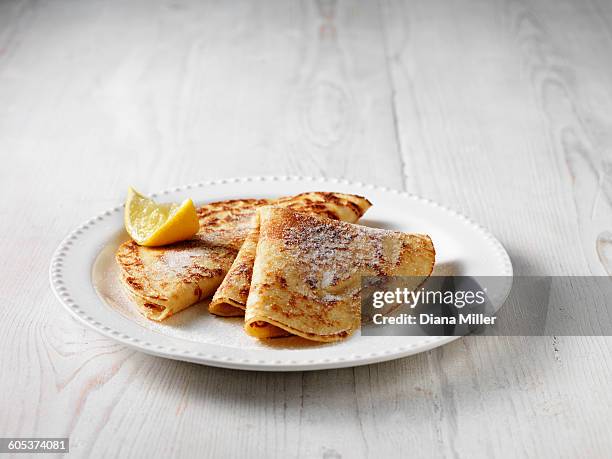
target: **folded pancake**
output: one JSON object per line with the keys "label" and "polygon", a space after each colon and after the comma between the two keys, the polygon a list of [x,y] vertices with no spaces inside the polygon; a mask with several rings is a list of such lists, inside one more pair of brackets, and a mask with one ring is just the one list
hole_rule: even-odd
{"label": "folded pancake", "polygon": [[266,206],[259,210],[259,236],[245,316],[245,329],[248,334],[260,338],[290,333],[311,340],[325,342],[335,341],[348,337],[360,326],[361,276],[411,276],[423,281],[431,274],[435,259],[435,252],[431,239],[425,235],[404,233],[372,228],[301,213],[273,206]]}
{"label": "folded pancake", "polygon": [[[252,229],[241,248],[227,275],[215,293],[209,307],[211,313],[222,316],[243,316],[251,283],[251,278],[259,234],[258,224],[254,224]],[[357,222],[372,204],[366,199],[360,196],[338,193],[318,192],[302,193],[294,197],[282,198],[274,202],[275,206],[289,208],[298,212],[320,215],[328,218],[350,222]]]}
{"label": "folded pancake", "polygon": [[256,209],[261,206],[275,202],[269,199],[247,199],[217,202],[205,205],[198,209],[200,229],[197,235],[191,240],[160,247],[143,247],[130,240],[119,247],[116,254],[116,259],[121,269],[123,283],[140,310],[147,318],[160,321],[212,295],[229,269],[244,241],[255,223]]}
{"label": "folded pancake", "polygon": [[[340,218],[349,218],[348,215],[364,213],[359,210],[362,202],[342,204],[345,195],[334,193],[304,193],[299,195],[277,199],[249,199],[214,202],[198,208],[200,230],[193,239],[161,247],[141,247],[133,241],[124,242],[117,250],[116,259],[121,269],[123,283],[142,313],[150,319],[160,321],[212,295],[218,287],[230,268],[249,233],[257,228],[256,212],[259,207],[275,203],[298,208],[318,208],[322,214],[328,211],[328,216],[336,215]],[[337,203],[335,208],[330,208],[330,202]]]}
{"label": "folded pancake", "polygon": [[218,316],[229,317],[243,316],[250,287],[252,272],[259,235],[259,225],[256,223],[244,242],[228,272],[218,289],[216,291],[208,307],[209,312]]}

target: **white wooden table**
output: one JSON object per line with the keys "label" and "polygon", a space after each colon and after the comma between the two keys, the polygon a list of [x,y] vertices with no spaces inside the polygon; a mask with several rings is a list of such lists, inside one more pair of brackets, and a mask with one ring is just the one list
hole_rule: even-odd
{"label": "white wooden table", "polygon": [[508,247],[517,275],[612,274],[612,4],[606,0],[477,1],[473,0],[349,2],[331,0],[246,2],[60,0],[39,2],[8,0],[0,2],[0,258],[0,436],[69,436],[74,457],[389,457],[603,457],[612,455],[611,338],[600,337],[467,338],[430,352],[397,361],[351,369],[289,374],[230,371],[161,359],[135,352],[89,331],[72,319],[55,300],[47,281],[48,260],[61,238],[81,221],[123,200],[128,184],[148,193],[174,185],[230,176],[283,174],[337,176],[408,190],[456,208],[489,228]]}

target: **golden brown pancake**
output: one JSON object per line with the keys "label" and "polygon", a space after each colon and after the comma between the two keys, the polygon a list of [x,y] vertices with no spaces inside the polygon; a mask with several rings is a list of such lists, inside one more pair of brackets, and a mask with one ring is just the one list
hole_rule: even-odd
{"label": "golden brown pancake", "polygon": [[370,204],[364,199],[336,193],[315,192],[277,199],[249,199],[224,201],[207,204],[198,209],[200,229],[194,239],[160,247],[143,247],[130,240],[117,249],[116,259],[121,269],[123,282],[141,312],[150,319],[160,321],[212,295],[219,286],[235,260],[243,243],[251,231],[256,229],[256,209],[275,202],[289,207],[314,209],[330,217],[343,218],[362,213],[360,205]]}
{"label": "golden brown pancake", "polygon": [[[241,248],[227,275],[216,292],[209,306],[209,311],[214,314],[222,316],[243,316],[249,291],[259,232],[258,225],[254,224],[249,234]],[[282,198],[274,202],[275,206],[287,208],[304,213],[320,215],[328,218],[350,222],[356,222],[367,210],[372,205],[367,199],[354,195],[324,192],[309,192],[292,197]]]}
{"label": "golden brown pancake", "polygon": [[313,341],[332,342],[348,337],[360,326],[360,297],[362,276],[410,276],[425,279],[431,274],[435,259],[435,252],[431,239],[425,235],[404,233],[372,228],[295,212],[291,210],[267,205],[259,210],[259,236],[245,316],[245,330],[249,335],[261,338],[291,333]]}
{"label": "golden brown pancake", "polygon": [[143,247],[130,240],[119,247],[116,254],[116,259],[121,269],[123,283],[143,314],[150,319],[160,321],[212,295],[229,269],[248,233],[252,229],[257,208],[275,201],[268,199],[247,199],[217,202],[205,205],[198,209],[200,230],[193,240],[185,241],[161,247]]}

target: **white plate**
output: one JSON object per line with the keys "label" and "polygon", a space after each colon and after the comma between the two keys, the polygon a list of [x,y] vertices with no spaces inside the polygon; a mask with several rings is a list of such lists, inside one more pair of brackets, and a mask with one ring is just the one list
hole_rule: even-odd
{"label": "white plate", "polygon": [[[394,359],[422,352],[452,341],[457,337],[409,336],[365,337],[358,332],[347,340],[337,343],[304,345],[304,339],[290,338],[260,341],[246,335],[242,330],[240,318],[228,319],[214,317],[206,312],[206,302],[192,307],[162,323],[150,322],[141,316],[127,298],[119,282],[119,272],[114,260],[115,249],[128,237],[123,228],[123,206],[119,205],[84,223],[67,236],[57,249],[51,261],[50,277],[53,290],[63,305],[80,321],[104,335],[149,354],[221,367],[252,370],[285,371],[309,370],[355,366]],[[189,196],[199,203],[235,198],[272,197],[295,194],[306,191],[334,191],[365,195],[374,205],[360,222],[365,225],[430,234],[436,249],[436,273],[478,276],[512,276],[512,266],[508,255],[500,243],[488,232],[467,218],[428,200],[385,188],[341,180],[304,177],[249,177],[214,181],[179,187],[152,195],[163,201],[179,201]]]}

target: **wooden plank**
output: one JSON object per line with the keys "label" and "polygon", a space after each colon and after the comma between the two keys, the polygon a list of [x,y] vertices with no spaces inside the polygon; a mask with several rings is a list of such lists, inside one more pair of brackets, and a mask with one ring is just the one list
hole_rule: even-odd
{"label": "wooden plank", "polygon": [[[593,44],[608,38],[608,21],[591,6],[576,2],[458,2],[383,2],[387,43],[402,151],[405,158],[407,182],[412,190],[459,208],[491,228],[509,250],[518,274],[584,274],[605,272],[594,254],[596,238],[605,239],[612,216],[605,202],[606,166],[601,153],[608,150],[605,138],[588,133],[588,119],[609,124],[612,118],[599,107],[608,105],[610,93],[601,94],[602,82],[608,83],[610,65],[608,43],[600,48]],[[592,392],[599,392],[597,380],[611,370],[606,357],[612,341],[608,338],[538,337],[530,338],[470,338],[430,353],[434,392],[440,399],[439,437],[443,456],[580,456],[585,450],[594,455],[606,455],[611,441],[599,426],[609,421],[609,413],[593,400]],[[588,105],[585,91],[599,93],[598,108]],[[599,368],[589,367],[586,355],[603,363]],[[576,306],[592,307],[583,299]],[[604,405],[609,406],[611,398],[603,396]]]}
{"label": "wooden plank", "polygon": [[569,337],[463,339],[441,349],[397,361],[352,369],[292,374],[244,373],[164,360],[134,352],[81,327],[65,314],[47,287],[47,263],[56,244],[75,224],[121,200],[128,183],[149,191],[208,178],[249,174],[305,174],[339,176],[413,191],[448,204],[488,226],[508,246],[519,274],[581,274],[606,271],[609,258],[610,135],[612,10],[607,2],[483,1],[283,2],[96,1],[76,2],[61,0],[52,3],[0,2],[0,154],[3,160],[0,189],[7,198],[0,207],[0,253],[7,262],[0,283],[0,375],[0,418],[0,436],[70,435],[72,452],[79,457],[128,456],[297,456],[312,457],[605,456],[612,446],[608,431],[612,399],[606,385],[612,376],[610,339]]}
{"label": "wooden plank", "polygon": [[237,456],[246,450],[271,456],[332,454],[365,451],[361,438],[356,398],[344,394],[344,385],[354,386],[353,370],[335,372],[336,392],[345,418],[339,443],[328,425],[316,422],[321,416],[337,426],[334,409],[323,415],[329,397],[313,375],[251,374],[207,368],[150,357],[124,348],[81,327],[63,312],[47,287],[47,263],[56,244],[75,224],[121,200],[128,184],[150,191],[177,184],[234,175],[301,174],[341,176],[402,188],[402,182],[381,29],[369,27],[370,17],[379,13],[374,1],[357,8],[345,3],[238,2],[222,6],[195,2],[57,2],[51,3],[2,3],[0,70],[0,149],[9,161],[0,186],[5,195],[26,189],[23,199],[6,202],[2,212],[12,217],[1,221],[2,255],[16,262],[0,280],[1,308],[8,319],[1,324],[2,374],[12,375],[0,381],[0,406],[13,415],[0,418],[0,431],[4,436],[47,435],[70,436],[72,453],[82,457],[163,455],[189,456],[199,452]]}

